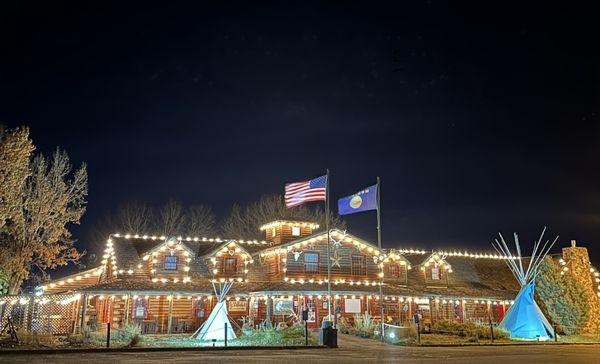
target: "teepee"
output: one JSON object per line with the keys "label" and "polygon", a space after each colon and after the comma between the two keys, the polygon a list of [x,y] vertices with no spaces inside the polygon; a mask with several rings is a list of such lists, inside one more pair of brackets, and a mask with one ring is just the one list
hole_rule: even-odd
{"label": "teepee", "polygon": [[[204,341],[210,341],[214,340],[223,341],[226,335],[228,340],[237,338],[236,336],[228,316],[227,309],[227,302],[225,299],[227,293],[231,288],[234,282],[226,282],[219,291],[213,282],[213,288],[217,297],[217,303],[206,320],[194,333],[191,338]],[[225,332],[225,324],[227,324],[227,332]]]}
{"label": "teepee", "polygon": [[510,333],[511,338],[530,340],[547,340],[555,337],[555,332],[535,301],[534,296],[535,279],[540,265],[558,238],[558,235],[551,244],[548,239],[542,246],[542,239],[546,230],[545,226],[539,238],[535,243],[531,256],[527,262],[523,263],[518,235],[514,232],[514,236],[516,251],[516,256],[512,253],[504,239],[501,233],[499,234],[500,240],[496,239],[492,244],[499,254],[506,258],[505,261],[513,274],[521,286],[521,288],[513,304],[504,317],[499,326]]}

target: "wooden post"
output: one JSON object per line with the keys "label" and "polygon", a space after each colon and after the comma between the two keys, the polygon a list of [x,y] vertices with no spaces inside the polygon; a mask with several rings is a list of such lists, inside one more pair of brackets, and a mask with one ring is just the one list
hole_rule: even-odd
{"label": "wooden post", "polygon": [[86,322],[87,308],[87,304],[88,296],[86,292],[82,297],[82,307],[81,314],[80,331],[84,331],[87,327]]}
{"label": "wooden post", "polygon": [[125,307],[125,315],[124,320],[125,324],[128,324],[129,322],[130,314],[130,310],[129,305],[131,300],[131,296],[129,293],[127,296],[126,294]]}
{"label": "wooden post", "polygon": [[29,300],[28,302],[27,311],[27,331],[31,333],[32,332],[34,308],[34,296],[32,295]]}
{"label": "wooden post", "polygon": [[170,334],[172,329],[172,319],[173,307],[173,303],[174,299],[172,294],[169,296],[167,296],[167,299],[169,299],[169,307],[168,318],[167,329],[167,333]]}
{"label": "wooden post", "polygon": [[267,296],[266,305],[266,319],[265,321],[269,324],[267,325],[271,326],[271,306],[272,300],[271,296]]}
{"label": "wooden post", "polygon": [[111,324],[109,321],[107,324],[107,332],[106,347],[109,348],[110,346],[110,338],[111,328]]}

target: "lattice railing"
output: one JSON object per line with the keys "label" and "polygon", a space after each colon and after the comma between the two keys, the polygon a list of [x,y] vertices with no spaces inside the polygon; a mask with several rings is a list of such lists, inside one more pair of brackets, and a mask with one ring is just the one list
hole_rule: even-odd
{"label": "lattice railing", "polygon": [[0,296],[0,332],[5,332],[10,320],[15,328],[18,332],[29,332],[46,333],[58,335],[63,334],[69,334],[73,332],[78,318],[78,307],[80,295],[75,294],[59,294],[55,295],[34,296],[30,295],[10,295]]}

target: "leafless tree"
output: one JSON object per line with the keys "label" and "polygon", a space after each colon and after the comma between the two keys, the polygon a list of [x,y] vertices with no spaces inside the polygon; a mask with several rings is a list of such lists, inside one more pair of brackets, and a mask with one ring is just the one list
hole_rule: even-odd
{"label": "leafless tree", "polygon": [[117,226],[114,227],[125,233],[138,234],[147,234],[151,232],[151,228],[153,217],[153,212],[151,207],[145,203],[131,202],[121,206],[117,212],[116,219]]}
{"label": "leafless tree", "polygon": [[[321,230],[325,228],[325,215],[324,210],[318,207],[312,208],[308,205],[302,205],[291,208],[286,207],[282,195],[263,195],[258,201],[251,203],[244,207],[237,205],[233,206],[229,216],[225,219],[221,225],[221,229],[224,237],[244,239],[259,239],[263,238],[263,234],[259,231],[259,227],[268,222],[276,220],[295,220],[315,222],[321,226]],[[345,222],[335,215],[330,213],[330,227],[345,228]]]}
{"label": "leafless tree", "polygon": [[185,235],[204,237],[214,236],[216,232],[215,226],[216,222],[215,216],[210,207],[203,205],[192,205],[187,209],[185,219]]}
{"label": "leafless tree", "polygon": [[185,227],[186,221],[186,217],[184,214],[184,209],[181,204],[171,198],[160,210],[158,214],[157,226],[160,233],[169,236],[177,236],[181,234]]}
{"label": "leafless tree", "polygon": [[105,247],[105,243],[110,234],[116,233],[137,234],[158,234],[158,230],[154,225],[153,219],[154,215],[152,207],[145,203],[135,202],[128,202],[123,204],[117,209],[116,213],[109,212],[99,219],[95,221],[88,231],[87,236],[87,245],[90,252],[99,256]]}

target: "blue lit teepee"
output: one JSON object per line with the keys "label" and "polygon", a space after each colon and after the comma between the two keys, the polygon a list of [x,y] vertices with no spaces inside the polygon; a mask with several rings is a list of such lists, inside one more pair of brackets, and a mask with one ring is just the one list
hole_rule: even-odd
{"label": "blue lit teepee", "polygon": [[[215,283],[212,283],[217,298],[217,302],[206,321],[192,334],[191,338],[204,341],[210,341],[215,340],[220,341],[225,340],[225,336],[229,340],[237,338],[228,316],[227,309],[227,302],[225,299],[226,295],[232,286],[233,282],[228,282],[219,290],[216,288]],[[227,333],[225,331],[227,327]]]}
{"label": "blue lit teepee", "polygon": [[559,237],[557,236],[551,244],[548,239],[540,249],[542,239],[546,229],[545,226],[539,239],[535,242],[532,254],[528,262],[526,268],[524,265],[517,233],[514,233],[514,237],[517,254],[515,258],[501,234],[499,234],[500,240],[496,239],[492,246],[502,255],[507,258],[505,261],[515,277],[519,281],[521,288],[513,304],[504,317],[499,326],[509,332],[512,338],[527,340],[547,340],[555,337],[555,332],[535,301],[534,296],[534,285],[537,274],[537,270],[547,254]]}

